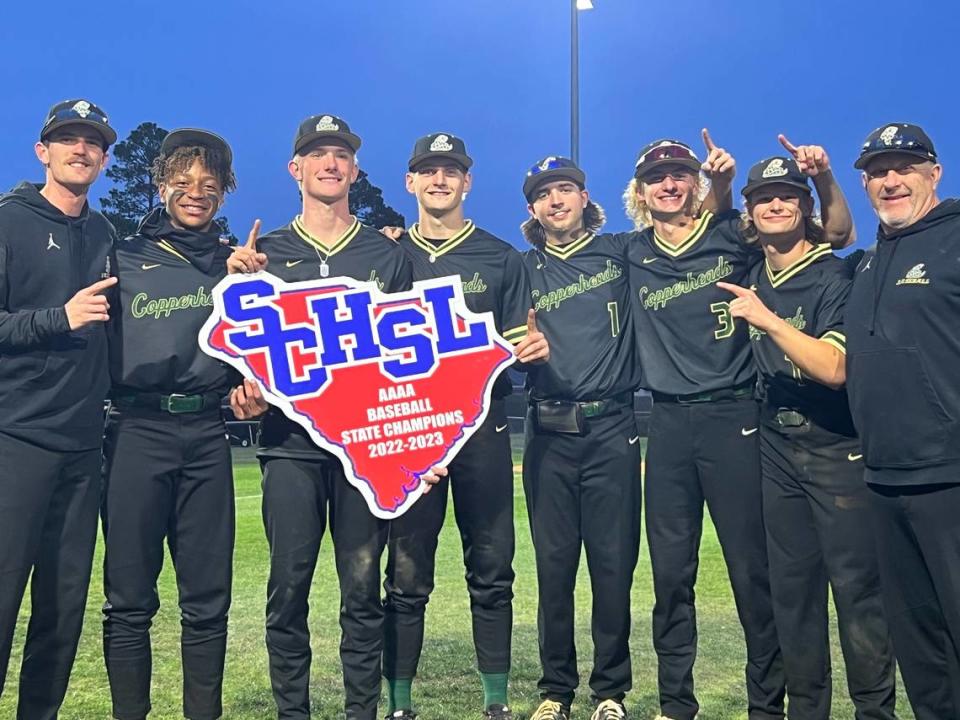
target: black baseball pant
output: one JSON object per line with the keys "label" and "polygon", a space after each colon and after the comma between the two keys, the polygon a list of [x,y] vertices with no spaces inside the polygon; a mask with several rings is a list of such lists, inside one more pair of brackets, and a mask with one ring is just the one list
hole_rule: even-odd
{"label": "black baseball pant", "polygon": [[764,514],[774,612],[786,673],[790,716],[807,720],[828,720],[831,716],[832,688],[828,619],[828,585],[832,590],[849,689],[857,720],[895,720],[895,664],[880,592],[879,571],[859,441],[830,432],[809,420],[785,427],[770,408],[761,427],[761,456]]}
{"label": "black baseball pant", "polygon": [[183,713],[192,720],[212,720],[222,715],[222,686],[231,590],[235,521],[234,492],[230,449],[218,408],[205,412],[174,415],[157,410],[114,407],[108,417],[104,444],[106,489],[102,509],[105,544],[103,643],[115,717],[121,720],[139,720],[149,713],[152,662],[149,628],[160,604],[157,583],[164,559],[163,545],[166,540],[176,574],[181,621],[181,649],[183,672]]}
{"label": "black baseball pant", "polygon": [[882,592],[896,655],[908,697],[917,720],[940,720],[960,717],[960,521],[960,484],[897,486],[869,484],[870,497],[878,548]]}
{"label": "black baseball pant", "polygon": [[270,550],[270,572],[267,591],[266,636],[271,682],[280,720],[310,718],[309,680],[311,655],[308,621],[308,597],[328,514],[340,587],[341,658],[347,720],[375,720],[380,693],[383,640],[383,610],[380,592],[380,561],[387,539],[389,522],[373,516],[360,492],[346,481],[340,461],[331,456],[327,458],[303,459],[268,457],[261,459],[263,470],[263,519]]}
{"label": "black baseball pant", "polygon": [[54,720],[65,696],[80,636],[96,540],[97,513],[100,497],[100,449],[77,452],[51,451],[0,432],[0,692],[2,696],[19,609],[29,577],[31,585],[31,612],[20,671],[17,720]]}
{"label": "black baseball pant", "polygon": [[633,685],[629,641],[631,621],[630,594],[640,543],[641,497],[639,437],[632,408],[625,407],[608,416],[587,419],[582,435],[540,431],[532,412],[528,414],[523,478],[537,566],[539,650],[543,674],[538,685],[542,698],[571,705],[579,679],[574,633],[574,593],[582,546],[586,552],[592,592],[591,628],[594,647],[593,667],[589,682],[594,700],[622,699]]}
{"label": "black baseball pant", "polygon": [[485,421],[448,467],[449,475],[401,516],[391,522],[386,579],[384,673],[390,679],[409,679],[416,675],[423,642],[425,608],[434,586],[435,558],[439,534],[445,517],[448,492],[452,489],[455,515],[461,538],[467,585],[471,606],[473,635],[479,671],[483,673],[507,673],[510,668],[513,584],[514,576],[512,565],[515,543],[513,515],[513,476],[509,429],[503,399],[494,399]]}
{"label": "black baseball pant", "polygon": [[705,500],[721,545],[746,643],[747,654],[746,675],[749,720],[783,719],[785,679],[771,603],[764,529],[759,461],[758,405],[748,398],[689,403],[655,400],[651,414],[645,474],[645,522],[654,579],[653,641],[658,657],[658,679],[661,713],[676,720],[693,720],[699,708],[693,689],[693,669],[698,645],[694,596],[703,519]]}

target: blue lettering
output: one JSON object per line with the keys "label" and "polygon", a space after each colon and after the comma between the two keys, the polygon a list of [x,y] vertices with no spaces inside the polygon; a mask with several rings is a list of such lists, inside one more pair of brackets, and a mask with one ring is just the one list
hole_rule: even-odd
{"label": "blue lettering", "polygon": [[276,293],[270,284],[262,279],[229,286],[223,293],[224,309],[227,319],[236,323],[260,321],[262,333],[250,334],[241,329],[226,332],[228,341],[241,350],[249,352],[266,348],[273,377],[273,382],[276,389],[288,397],[312,394],[320,390],[327,380],[328,374],[322,366],[308,370],[306,380],[293,380],[287,354],[287,345],[298,343],[305,349],[314,349],[317,345],[316,335],[306,328],[283,329],[279,312],[273,305],[252,305],[244,308],[243,301],[249,298],[271,298]]}
{"label": "blue lettering", "polygon": [[455,323],[455,318],[451,309],[451,302],[454,295],[454,290],[452,286],[440,286],[425,290],[424,295],[426,302],[433,306],[434,315],[436,319],[437,335],[437,348],[440,355],[460,351],[468,350],[489,345],[489,338],[486,326],[483,322],[467,323],[467,334],[463,336],[458,335]]}
{"label": "blue lettering", "polygon": [[387,310],[380,315],[377,322],[378,334],[381,345],[388,350],[398,350],[411,349],[414,357],[407,360],[399,359],[387,360],[381,365],[385,373],[398,380],[412,376],[426,374],[436,366],[436,357],[431,340],[428,336],[417,333],[409,333],[402,336],[397,336],[397,328],[402,325],[419,326],[426,324],[426,319],[420,309],[411,307],[394,310]]}
{"label": "blue lettering", "polygon": [[[341,342],[343,338],[353,337],[355,341],[354,346],[350,348],[353,362],[374,359],[380,357],[380,351],[374,339],[371,324],[371,314],[369,308],[371,301],[369,291],[358,291],[332,297],[320,297],[311,301],[311,309],[318,318],[323,349],[321,355],[321,360],[324,366],[340,365],[348,363],[348,355]],[[343,300],[351,316],[343,319],[337,318],[337,311],[340,306],[339,299]]]}

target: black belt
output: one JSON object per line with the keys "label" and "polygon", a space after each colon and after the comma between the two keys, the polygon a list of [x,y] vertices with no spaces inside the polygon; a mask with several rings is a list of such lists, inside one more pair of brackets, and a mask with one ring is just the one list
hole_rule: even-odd
{"label": "black belt", "polygon": [[[584,418],[602,417],[614,414],[625,408],[632,408],[633,404],[633,392],[626,392],[609,398],[591,401],[569,401],[571,405],[579,406]],[[542,400],[532,399],[530,404],[568,402],[566,401]]]}
{"label": "black belt", "polygon": [[208,393],[189,395],[175,393],[167,395],[156,393],[120,393],[111,398],[112,403],[119,407],[149,409],[174,414],[196,413],[220,408],[222,395],[218,393]]}
{"label": "black belt", "polygon": [[732,387],[719,389],[711,391],[681,395],[667,394],[651,390],[651,394],[655,402],[687,404],[713,402],[723,400],[736,400],[753,397],[755,381],[751,380]]}

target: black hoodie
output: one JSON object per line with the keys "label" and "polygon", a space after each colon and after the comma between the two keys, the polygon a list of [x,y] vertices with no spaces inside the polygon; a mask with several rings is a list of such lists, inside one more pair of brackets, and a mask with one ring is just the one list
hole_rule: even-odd
{"label": "black hoodie", "polygon": [[889,485],[960,483],[960,259],[960,201],[946,199],[916,223],[889,236],[879,232],[877,245],[862,258],[846,308],[847,388],[854,421],[862,439],[867,482]]}
{"label": "black hoodie", "polygon": [[85,206],[79,218],[67,216],[47,201],[34,184],[24,182],[0,198],[0,413],[0,432],[54,451],[78,451],[96,448],[101,445],[103,403],[108,387],[106,332],[103,323],[94,323],[75,331],[70,331],[64,305],[80,290],[111,274],[110,252],[116,234],[111,224],[99,213]]}
{"label": "black hoodie", "polygon": [[118,243],[116,252],[121,300],[113,310],[110,328],[110,367],[114,395],[137,393],[183,394],[226,393],[231,382],[239,376],[226,365],[203,353],[198,344],[198,332],[212,311],[212,289],[226,274],[226,260],[232,250],[220,241],[220,229],[215,223],[206,233],[174,228],[164,208],[158,207],[143,218],[136,234]]}

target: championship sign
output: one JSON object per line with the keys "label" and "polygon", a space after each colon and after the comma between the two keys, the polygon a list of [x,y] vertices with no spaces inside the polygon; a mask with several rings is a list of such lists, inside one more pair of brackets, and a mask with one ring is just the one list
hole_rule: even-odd
{"label": "championship sign", "polygon": [[463,300],[460,277],[446,277],[419,282],[408,292],[385,294],[372,284],[341,277],[288,283],[269,273],[227,275],[213,290],[214,311],[198,335],[201,348],[208,354],[227,363],[259,383],[267,400],[305,429],[315,444],[340,458],[348,481],[360,490],[374,515],[387,519],[401,515],[423,494],[419,476],[435,465],[447,465],[485,419],[495,378],[514,361],[512,345],[497,334],[490,314],[471,313]]}

